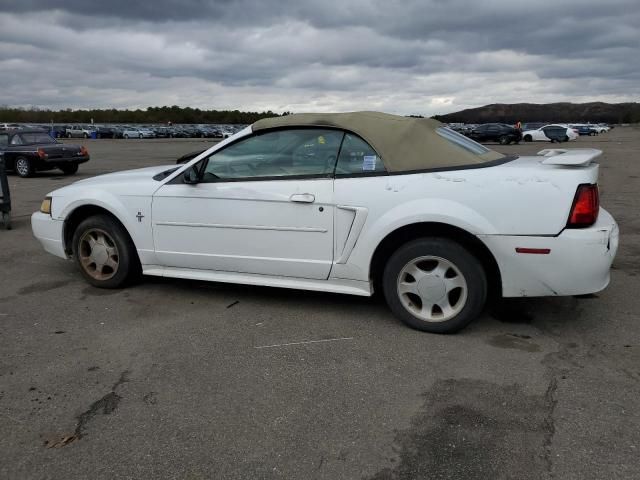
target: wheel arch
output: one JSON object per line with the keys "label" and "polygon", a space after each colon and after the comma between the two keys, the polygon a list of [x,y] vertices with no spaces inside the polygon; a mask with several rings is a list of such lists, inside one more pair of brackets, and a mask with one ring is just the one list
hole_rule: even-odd
{"label": "wheel arch", "polygon": [[64,221],[63,232],[63,246],[65,251],[68,255],[72,255],[72,240],[76,229],[82,221],[91,216],[98,215],[105,215],[110,217],[121,225],[134,246],[136,246],[135,242],[125,224],[120,220],[116,214],[104,207],[94,204],[83,204],[73,209],[66,217]]}
{"label": "wheel arch", "polygon": [[381,282],[386,262],[390,255],[402,245],[417,238],[428,237],[438,237],[451,239],[465,247],[480,260],[487,276],[489,291],[489,298],[499,298],[502,294],[501,274],[497,261],[490,250],[481,239],[466,230],[449,224],[438,222],[419,222],[402,226],[387,234],[377,246],[370,261],[369,275],[376,291],[381,291]]}

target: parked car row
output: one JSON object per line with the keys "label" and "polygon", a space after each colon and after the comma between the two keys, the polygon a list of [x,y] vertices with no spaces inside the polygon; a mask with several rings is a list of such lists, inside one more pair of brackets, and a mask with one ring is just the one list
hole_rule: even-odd
{"label": "parked car row", "polygon": [[449,124],[450,128],[476,141],[483,143],[495,142],[505,145],[522,141],[529,142],[540,141],[557,143],[575,140],[580,136],[587,135],[591,136],[607,132],[612,127],[602,124],[551,124],[537,122],[521,125],[512,125],[501,123],[469,124]]}
{"label": "parked car row", "polygon": [[0,130],[29,128],[47,131],[54,138],[92,138],[101,139],[105,138],[128,139],[161,138],[228,138],[245,126],[187,125],[168,126],[148,125],[89,125],[78,124],[70,125],[58,124],[30,125],[8,124],[0,124]]}

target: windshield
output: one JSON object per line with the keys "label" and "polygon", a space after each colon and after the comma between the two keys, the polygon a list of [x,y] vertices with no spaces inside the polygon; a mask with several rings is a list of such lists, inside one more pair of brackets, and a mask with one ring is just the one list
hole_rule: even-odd
{"label": "windshield", "polygon": [[41,133],[25,133],[21,134],[21,135],[25,144],[50,144],[57,143],[55,139],[54,139],[48,134],[43,132]]}

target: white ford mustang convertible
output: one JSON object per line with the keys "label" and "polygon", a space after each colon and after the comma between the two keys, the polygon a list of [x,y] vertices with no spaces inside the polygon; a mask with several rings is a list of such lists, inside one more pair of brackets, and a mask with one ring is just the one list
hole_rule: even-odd
{"label": "white ford mustang convertible", "polygon": [[369,296],[380,288],[394,314],[411,327],[432,332],[452,332],[460,329],[480,314],[489,295],[508,297],[577,295],[600,291],[607,286],[618,243],[618,228],[610,213],[599,207],[597,149],[543,150],[536,156],[517,157],[501,155],[433,121],[369,112],[335,114],[303,114],[260,120],[180,166],[148,168],[90,178],[52,192],[32,218],[32,230],[46,251],[63,258],[73,258],[87,281],[96,287],[119,288],[138,274],[293,288]]}

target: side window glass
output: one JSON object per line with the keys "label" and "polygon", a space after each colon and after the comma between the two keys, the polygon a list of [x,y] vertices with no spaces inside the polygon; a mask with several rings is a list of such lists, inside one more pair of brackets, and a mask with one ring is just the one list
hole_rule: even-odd
{"label": "side window glass", "polygon": [[202,181],[209,182],[221,179],[259,179],[267,177],[329,176],[333,172],[343,132],[337,130],[319,129],[292,129],[274,131],[256,135],[229,146],[209,157],[204,169]]}
{"label": "side window glass", "polygon": [[11,140],[11,145],[22,145],[23,143],[21,138],[20,135],[14,135]]}
{"label": "side window glass", "polygon": [[369,144],[356,135],[350,133],[346,133],[342,145],[336,168],[336,175],[370,174],[375,173],[385,173],[386,171],[382,160]]}
{"label": "side window glass", "polygon": [[7,146],[8,144],[8,135],[4,135],[0,134],[0,147]]}

